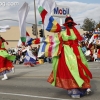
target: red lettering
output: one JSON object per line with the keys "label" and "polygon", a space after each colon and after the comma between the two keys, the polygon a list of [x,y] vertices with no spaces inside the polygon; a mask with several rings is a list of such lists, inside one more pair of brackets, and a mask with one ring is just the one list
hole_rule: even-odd
{"label": "red lettering", "polygon": [[62,9],[59,9],[59,14],[62,14]]}

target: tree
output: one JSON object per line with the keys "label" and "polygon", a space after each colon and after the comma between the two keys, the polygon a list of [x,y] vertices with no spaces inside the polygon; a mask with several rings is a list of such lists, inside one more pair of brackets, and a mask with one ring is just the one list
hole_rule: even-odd
{"label": "tree", "polygon": [[96,23],[93,19],[85,18],[83,22],[83,25],[80,27],[85,31],[93,31],[95,29]]}
{"label": "tree", "polygon": [[96,29],[99,28],[100,30],[100,20],[98,24],[97,22]]}

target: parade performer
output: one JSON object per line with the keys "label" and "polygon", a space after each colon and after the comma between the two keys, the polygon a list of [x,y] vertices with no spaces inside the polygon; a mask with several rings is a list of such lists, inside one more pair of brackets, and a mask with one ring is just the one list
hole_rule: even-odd
{"label": "parade performer", "polygon": [[99,54],[100,56],[100,35],[98,34],[93,34],[89,41],[88,48],[89,48],[91,52],[90,56],[91,54],[91,61],[98,61],[100,57]]}
{"label": "parade performer", "polygon": [[7,53],[7,49],[6,51],[4,44],[5,41],[8,45],[8,42],[4,40],[6,39],[3,39],[0,35],[0,75],[4,75],[4,78],[1,79],[4,80],[8,79],[7,75],[5,74],[12,71],[13,71],[14,67],[13,65],[13,61],[14,61],[16,57]]}
{"label": "parade performer", "polygon": [[65,24],[63,25],[67,28],[65,30],[60,32],[58,38],[60,42],[59,47],[61,47],[61,48],[59,56],[57,56],[53,57],[53,70],[51,74],[48,79],[48,83],[49,82],[53,85],[57,87],[63,88],[68,90],[68,94],[69,94],[74,98],[81,97],[79,96],[84,95],[85,91],[88,93],[92,90],[88,89],[91,87],[90,84],[90,78],[92,78],[92,74],[91,73],[88,69],[88,65],[85,57],[78,44],[78,40],[80,40],[81,41],[82,39],[79,33],[75,27],[74,27],[76,24],[71,17],[67,17],[65,20]]}
{"label": "parade performer", "polygon": [[[34,55],[30,46],[26,47],[26,49],[24,51],[24,53],[26,50],[26,54],[24,60],[24,65],[31,67],[35,67],[33,66],[36,65],[36,56]],[[22,52],[23,52],[23,51],[22,51]]]}
{"label": "parade performer", "polygon": [[[45,2],[44,0],[43,5],[41,1],[41,4],[38,8],[40,14],[42,18],[42,20],[44,24],[45,29],[50,32],[54,32],[55,33],[54,36],[50,36],[45,39],[45,44],[46,42],[45,49],[45,56],[50,56],[52,57],[52,61],[53,69],[47,81],[53,85],[53,86],[65,89],[67,90],[69,95],[73,98],[79,98],[84,95],[85,95],[85,93],[89,94],[91,92],[90,87],[91,89],[90,80],[92,77],[92,75],[88,68],[88,64],[84,55],[78,43],[80,41],[82,41],[82,38],[80,34],[76,28],[75,29],[75,25],[78,25],[72,20],[74,19],[70,16],[67,16],[63,25],[65,27],[62,31],[60,25],[56,22],[52,16],[50,16],[49,12],[46,11],[49,9],[44,9],[45,3],[48,7],[46,0]],[[48,18],[48,22],[47,20]],[[40,1],[39,2],[40,4]]]}
{"label": "parade performer", "polygon": [[96,46],[97,56],[97,60],[100,61],[100,34],[99,34],[97,39],[96,42]]}

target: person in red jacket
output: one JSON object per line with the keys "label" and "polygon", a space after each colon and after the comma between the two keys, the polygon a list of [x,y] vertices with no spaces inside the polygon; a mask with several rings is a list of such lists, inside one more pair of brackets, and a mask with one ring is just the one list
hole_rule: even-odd
{"label": "person in red jacket", "polygon": [[4,43],[5,41],[8,45],[8,42],[4,40],[6,39],[3,39],[0,35],[0,75],[1,75],[5,76],[1,79],[3,80],[7,80],[8,78],[6,74],[7,73],[12,71],[14,67],[12,62],[16,57],[12,55],[8,54],[7,50],[5,48]]}

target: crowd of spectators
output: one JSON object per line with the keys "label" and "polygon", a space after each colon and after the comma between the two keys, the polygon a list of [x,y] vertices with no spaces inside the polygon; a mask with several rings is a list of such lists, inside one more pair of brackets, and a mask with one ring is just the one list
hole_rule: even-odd
{"label": "crowd of spectators", "polygon": [[[19,47],[15,48],[10,48],[7,50],[10,55],[16,55],[16,58],[14,62],[12,63],[17,64],[23,64],[24,62],[24,61],[26,54],[27,50],[25,50],[25,47]],[[37,63],[39,59],[43,59],[44,62],[48,62],[51,63],[52,61],[50,60],[53,60],[49,57],[41,56],[43,57],[38,57],[38,55],[39,47],[31,47],[32,54],[35,56],[36,56],[37,60],[36,58]]]}
{"label": "crowd of spectators", "polygon": [[80,42],[80,45],[83,52],[87,59],[87,61],[95,61],[99,62],[100,60],[98,52],[100,48],[100,43],[97,43],[97,41],[100,41],[100,32],[94,32],[96,31],[92,32],[87,32],[83,34],[82,35],[83,39],[84,37],[83,41]]}
{"label": "crowd of spectators", "polygon": [[[86,57],[87,61],[100,61],[100,59],[97,54],[98,49],[100,49],[100,45],[98,45],[96,44],[96,40],[98,40],[99,39],[100,41],[100,33],[88,32],[82,34],[83,40],[84,41],[80,41],[79,44],[82,50],[82,51]],[[12,55],[16,55],[16,58],[14,62],[12,63],[17,64],[23,64],[25,56],[27,51],[24,50],[23,47],[18,47],[16,48],[10,48],[8,49],[8,53]],[[35,55],[37,59],[36,58],[37,62],[39,59],[43,59],[45,63],[46,62],[52,63],[52,58],[50,57],[41,56],[43,57],[37,57],[38,55],[39,48],[40,46],[36,47],[31,47],[31,52],[32,50],[33,55]],[[94,39],[90,44],[89,42],[90,40],[93,36],[93,34],[98,34],[98,38]]]}

